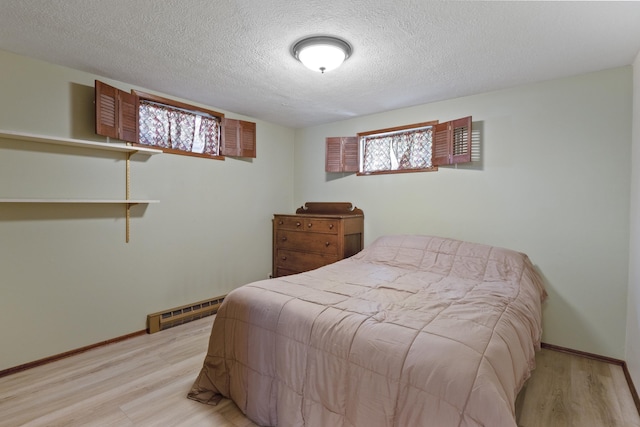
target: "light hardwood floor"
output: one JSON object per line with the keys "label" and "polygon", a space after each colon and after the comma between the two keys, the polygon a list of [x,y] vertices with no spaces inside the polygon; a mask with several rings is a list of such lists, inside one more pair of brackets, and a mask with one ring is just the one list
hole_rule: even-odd
{"label": "light hardwood floor", "polygon": [[[188,400],[186,395],[202,365],[213,318],[209,317],[151,335],[140,336],[15,374],[0,379],[0,427],[35,426],[186,426],[243,427],[254,426],[231,401],[225,399],[216,407]],[[521,393],[517,403],[518,425],[522,427],[619,427],[640,427],[640,419],[620,367],[550,350],[542,350],[538,355],[537,368]]]}

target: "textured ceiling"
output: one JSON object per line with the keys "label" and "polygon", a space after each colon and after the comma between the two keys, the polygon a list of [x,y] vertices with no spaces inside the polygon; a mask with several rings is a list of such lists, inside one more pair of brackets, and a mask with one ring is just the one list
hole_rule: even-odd
{"label": "textured ceiling", "polygon": [[[309,0],[162,0],[0,0],[0,49],[51,62],[255,118],[297,128],[540,81],[632,64],[640,49],[640,2],[439,2],[407,0]],[[306,69],[288,53],[292,44],[308,35],[331,35],[343,38],[353,46],[353,55],[338,69],[322,75]]]}

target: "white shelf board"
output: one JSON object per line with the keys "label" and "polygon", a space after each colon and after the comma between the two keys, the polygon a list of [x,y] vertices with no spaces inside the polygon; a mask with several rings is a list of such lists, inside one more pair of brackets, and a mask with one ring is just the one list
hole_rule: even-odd
{"label": "white shelf board", "polygon": [[35,142],[78,147],[110,151],[129,152],[140,152],[150,155],[161,154],[162,150],[150,148],[131,146],[121,143],[107,143],[58,137],[40,135],[4,130],[0,130],[0,138],[23,140]]}
{"label": "white shelf board", "polygon": [[52,199],[30,198],[0,198],[0,203],[39,203],[80,204],[142,204],[159,203],[159,200],[139,199],[65,199]]}

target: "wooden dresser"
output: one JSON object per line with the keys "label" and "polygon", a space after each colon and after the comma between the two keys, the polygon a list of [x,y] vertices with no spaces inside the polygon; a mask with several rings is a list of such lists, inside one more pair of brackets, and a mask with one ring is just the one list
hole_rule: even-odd
{"label": "wooden dresser", "polygon": [[352,207],[351,203],[306,202],[304,207],[298,208],[295,214],[275,214],[273,221],[273,277],[289,275],[311,270],[351,256],[362,250],[364,238],[364,215],[362,210]]}

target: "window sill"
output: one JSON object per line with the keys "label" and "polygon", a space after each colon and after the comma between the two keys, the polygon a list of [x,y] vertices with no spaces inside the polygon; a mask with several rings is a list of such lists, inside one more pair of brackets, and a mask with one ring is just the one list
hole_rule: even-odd
{"label": "window sill", "polygon": [[225,160],[225,156],[219,155],[213,155],[202,153],[198,153],[187,151],[175,149],[166,148],[153,146],[149,146],[142,144],[136,143],[132,145],[135,147],[143,147],[152,148],[160,151],[164,153],[184,155],[187,156],[198,157],[217,160]]}
{"label": "window sill", "polygon": [[436,166],[430,168],[414,169],[409,169],[387,170],[382,171],[364,172],[357,172],[356,175],[359,176],[381,175],[394,174],[408,173],[421,172],[433,172],[438,171],[438,167]]}

